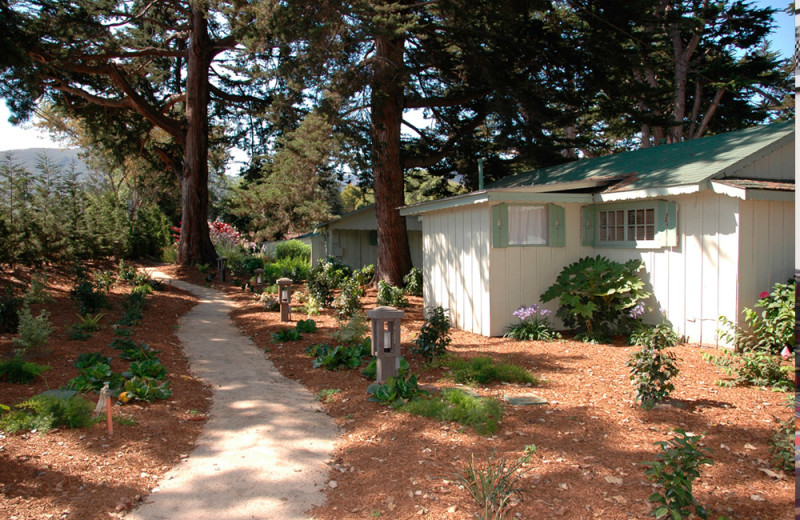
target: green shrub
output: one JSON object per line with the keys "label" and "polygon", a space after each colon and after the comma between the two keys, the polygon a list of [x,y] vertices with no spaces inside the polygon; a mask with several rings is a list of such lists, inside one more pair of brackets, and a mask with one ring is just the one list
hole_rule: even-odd
{"label": "green shrub", "polygon": [[[371,362],[361,371],[362,376],[367,379],[374,380],[377,376],[377,358],[373,358]],[[398,377],[403,378],[407,375],[410,368],[409,364],[404,358],[400,357],[398,373]]]}
{"label": "green shrub", "polygon": [[339,329],[331,334],[337,344],[341,344],[347,346],[359,345],[365,342],[370,343],[370,339],[366,337],[370,329],[365,316],[361,314],[356,314],[345,323],[339,322]]}
{"label": "green shrub", "polygon": [[442,421],[454,421],[466,426],[470,426],[478,433],[482,435],[488,435],[496,432],[503,414],[501,405],[494,399],[472,396],[458,389],[450,388],[444,388],[439,396],[414,401],[404,404],[400,409],[406,412],[431,418]]}
{"label": "green shrub", "polygon": [[375,267],[372,263],[371,265],[364,266],[360,269],[353,271],[351,278],[357,282],[361,286],[365,286],[371,282],[375,275]]}
{"label": "green shrub", "polygon": [[494,382],[503,382],[523,384],[539,384],[539,380],[530,372],[516,365],[497,363],[488,357],[477,357],[466,360],[454,357],[448,357],[443,360],[443,364],[449,367],[448,377],[452,378],[454,382],[460,384],[469,383],[486,384]]}
{"label": "green shrub", "polygon": [[76,324],[77,328],[83,331],[88,332],[95,332],[101,330],[100,322],[105,315],[101,313],[95,314],[88,313],[84,315],[76,315],[79,319],[80,323]]}
{"label": "green shrub", "polygon": [[280,310],[280,303],[277,297],[266,292],[265,292],[260,295],[259,300],[263,305],[266,312],[276,312]]}
{"label": "green shrub", "polygon": [[644,283],[637,274],[645,265],[641,260],[630,260],[622,264],[600,256],[593,258],[585,257],[563,268],[556,280],[540,297],[543,303],[559,298],[560,304],[556,314],[566,326],[573,330],[579,339],[598,341],[608,341],[616,334],[629,335],[638,321],[638,317],[644,310],[642,302],[651,295],[644,288]]}
{"label": "green shrub", "polygon": [[177,245],[171,244],[162,249],[160,261],[164,263],[169,264],[176,264],[178,259],[178,254]]}
{"label": "green shrub", "polygon": [[250,275],[254,274],[256,269],[263,269],[265,264],[263,259],[257,256],[248,256],[242,260],[241,265],[241,270],[244,271]]}
{"label": "green shrub", "polygon": [[355,278],[351,278],[342,282],[340,294],[334,299],[333,306],[337,311],[337,318],[340,320],[347,320],[362,310],[361,298],[363,295],[363,290]]}
{"label": "green shrub", "polygon": [[41,352],[46,344],[53,330],[48,318],[50,314],[46,310],[42,310],[38,316],[34,317],[31,312],[29,307],[26,303],[19,312],[19,337],[13,338],[12,343],[20,352]]}
{"label": "green shrub", "polygon": [[319,315],[321,311],[319,302],[313,295],[309,295],[306,301],[303,306],[303,310],[305,314],[311,316],[315,316]]}
{"label": "green shrub", "polygon": [[661,441],[654,443],[662,449],[657,461],[642,463],[650,468],[645,471],[646,478],[663,487],[663,493],[653,493],[648,500],[660,504],[652,513],[657,518],[668,517],[675,520],[689,518],[692,513],[703,519],[707,518],[707,512],[704,507],[698,504],[693,496],[693,481],[700,476],[700,466],[709,465],[713,463],[704,451],[696,446],[701,436],[689,436],[681,429],[674,429],[675,435],[668,441]]}
{"label": "green shrub", "polygon": [[4,380],[12,383],[23,384],[27,384],[32,382],[44,372],[52,368],[49,366],[24,361],[20,356],[16,356],[10,359],[0,361],[0,380]]}
{"label": "green shrub", "polygon": [[309,279],[310,265],[308,261],[302,258],[292,257],[287,257],[276,261],[270,265],[276,279],[283,277],[289,278],[296,282]]}
{"label": "green shrub", "polygon": [[351,269],[333,257],[318,261],[316,266],[312,267],[307,278],[307,285],[308,291],[322,307],[329,307],[334,300],[333,291],[339,288],[344,280],[351,276]]}
{"label": "green shrub", "polygon": [[98,352],[92,353],[80,353],[72,365],[80,370],[100,363],[110,365],[112,358],[104,355]]}
{"label": "green shrub", "polygon": [[23,298],[16,296],[14,289],[10,286],[6,286],[0,294],[0,332],[9,333],[17,333],[19,324],[19,313],[24,303]]}
{"label": "green shrub", "polygon": [[665,399],[674,389],[674,385],[669,381],[680,372],[675,363],[677,358],[674,353],[663,350],[678,344],[680,338],[667,321],[654,327],[643,327],[635,334],[631,336],[631,342],[642,346],[641,350],[633,354],[626,363],[630,370],[630,378],[636,389],[636,399],[644,408],[650,408],[656,403]]}
{"label": "green shrub", "polygon": [[403,308],[408,307],[409,303],[405,296],[402,288],[394,286],[382,280],[378,281],[377,304],[399,308]]}
{"label": "green shrub", "polygon": [[421,328],[419,336],[415,339],[415,346],[412,350],[412,353],[421,355],[429,361],[444,354],[451,341],[450,332],[450,321],[446,310],[439,306],[438,307],[426,309],[425,314],[426,319]]}
{"label": "green shrub", "polygon": [[551,311],[544,308],[540,308],[536,303],[528,307],[522,306],[512,314],[519,319],[520,323],[509,327],[504,337],[512,338],[521,341],[550,341],[561,338],[560,334],[552,329],[549,319]]}
{"label": "green shrub", "polygon": [[118,394],[124,382],[122,375],[113,372],[109,364],[100,362],[94,364],[79,369],[79,375],[67,382],[65,389],[83,393],[92,391],[98,394],[106,382],[114,395]]}
{"label": "green shrub", "polygon": [[306,353],[316,357],[312,365],[315,369],[322,367],[328,370],[335,370],[341,368],[349,369],[361,366],[364,358],[370,355],[370,347],[368,343],[352,346],[344,346],[340,345],[334,347],[326,343],[322,344],[312,345],[306,349]]}
{"label": "green shrub", "polygon": [[313,333],[317,331],[317,327],[316,322],[312,319],[308,319],[304,320],[299,320],[296,325],[296,330],[301,333]]}
{"label": "green shrub", "polygon": [[476,516],[482,520],[500,520],[504,517],[512,497],[520,493],[519,480],[530,468],[524,468],[522,461],[509,462],[503,458],[496,462],[487,459],[482,468],[475,464],[474,456],[470,456],[470,462],[465,466],[462,474],[457,474],[458,478],[482,510]]}
{"label": "green shrub", "polygon": [[310,260],[311,250],[310,246],[298,240],[289,240],[276,244],[275,252],[276,258],[278,260],[286,258],[298,258],[304,260],[307,264]]}
{"label": "green shrub", "polygon": [[367,387],[367,391],[371,396],[368,401],[389,405],[396,408],[422,395],[426,395],[429,392],[419,389],[416,375],[411,375],[407,378],[399,377],[389,377],[384,384],[378,383],[372,383]]}
{"label": "green shrub", "polygon": [[413,267],[403,278],[404,287],[405,293],[415,296],[423,296],[423,275],[421,270],[415,267]]}
{"label": "green shrub", "polygon": [[787,284],[775,283],[770,292],[763,291],[753,309],[747,308],[743,309],[744,320],[749,330],[736,326],[725,317],[721,315],[719,319],[723,327],[719,334],[722,339],[734,345],[737,352],[756,351],[767,354],[779,354],[784,347],[793,348],[795,341],[794,329],[795,325],[795,282],[791,279]]}
{"label": "green shrub", "polygon": [[13,411],[3,416],[0,420],[0,428],[12,433],[16,432],[36,429],[42,433],[57,427],[72,428],[82,428],[94,424],[97,420],[93,418],[92,413],[94,406],[91,402],[71,392],[56,392],[50,391],[38,395],[15,406]]}
{"label": "green shrub", "polygon": [[77,301],[79,313],[81,314],[94,313],[100,309],[108,306],[106,297],[103,291],[95,287],[93,282],[85,278],[79,278],[76,285],[70,292],[70,297]]}
{"label": "green shrub", "polygon": [[273,338],[277,341],[281,342],[296,341],[302,338],[301,334],[295,328],[289,329],[288,328],[277,331],[279,332],[273,334]]}
{"label": "green shrub", "polygon": [[702,353],[703,359],[718,366],[728,375],[734,377],[733,381],[716,381],[717,385],[724,387],[745,386],[769,387],[778,391],[790,391],[794,389],[794,383],[791,375],[792,367],[783,364],[780,356],[753,351],[738,353],[722,349],[720,355],[713,355],[709,353]]}
{"label": "green shrub", "polygon": [[47,277],[45,273],[38,272],[33,275],[30,285],[24,296],[25,303],[34,304],[43,304],[52,302],[53,299],[47,288]]}

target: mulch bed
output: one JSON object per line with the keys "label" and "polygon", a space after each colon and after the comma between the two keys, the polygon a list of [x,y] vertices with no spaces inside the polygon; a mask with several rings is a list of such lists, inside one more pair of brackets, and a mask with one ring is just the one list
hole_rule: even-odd
{"label": "mulch bed", "polygon": [[[323,406],[342,428],[342,438],[332,458],[327,503],[309,512],[317,520],[380,518],[471,519],[478,508],[456,477],[473,456],[476,461],[522,458],[526,445],[538,447],[519,483],[520,492],[507,518],[652,518],[648,497],[657,490],[645,477],[642,462],[655,460],[659,451],[654,443],[669,439],[674,427],[702,435],[701,445],[710,451],[714,464],[703,468],[693,490],[699,504],[731,518],[789,519],[792,515],[794,482],[790,474],[773,471],[770,465],[770,441],[777,428],[776,420],[791,417],[785,394],[757,388],[720,388],[713,383],[725,375],[700,357],[710,350],[687,344],[673,349],[680,361],[673,400],[650,411],[642,410],[634,401],[625,361],[636,348],[624,344],[592,345],[567,340],[560,342],[522,342],[453,331],[452,354],[465,357],[482,355],[527,368],[545,381],[537,387],[497,384],[473,389],[481,395],[499,398],[533,392],[547,400],[549,405],[507,406],[499,431],[487,438],[469,428],[397,412],[367,400],[368,381],[356,370],[313,369],[304,347],[326,341],[338,326],[330,310],[313,317],[320,329],[297,342],[277,343],[271,335],[283,327],[278,312],[265,313],[250,293],[228,284],[213,283],[237,304],[231,316],[286,376],[299,381],[316,394],[325,389],[339,389]],[[197,421],[208,409],[209,390],[192,376],[174,335],[179,318],[196,303],[190,295],[174,290],[153,294],[150,308],[134,337],[163,352],[159,355],[168,370],[174,395],[167,401],[113,407],[115,415],[135,417],[137,425],[115,425],[114,437],[107,437],[104,423],[82,430],[60,430],[43,434],[5,434],[0,437],[0,518],[64,518],[95,519],[120,516],[155,487],[160,476],[190,451],[203,423]],[[47,306],[57,330],[50,342],[51,353],[40,361],[55,367],[34,385],[0,384],[0,403],[11,404],[60,385],[78,373],[71,365],[78,353],[98,350],[116,357],[109,325],[119,318],[126,287],[114,288],[104,330],[87,342],[66,340],[66,327],[77,320],[75,303],[67,297],[72,281],[67,273],[55,273],[50,278],[56,302]],[[403,349],[413,371],[427,388],[452,386],[443,369],[428,369],[419,357],[407,355],[423,321],[421,298],[410,297],[402,332]],[[162,265],[159,270],[203,286],[204,274]],[[2,283],[26,281],[27,272],[0,273]],[[10,335],[0,336],[0,355],[12,351]],[[362,300],[366,309],[376,306],[374,290]],[[295,307],[292,322],[308,317]]]}

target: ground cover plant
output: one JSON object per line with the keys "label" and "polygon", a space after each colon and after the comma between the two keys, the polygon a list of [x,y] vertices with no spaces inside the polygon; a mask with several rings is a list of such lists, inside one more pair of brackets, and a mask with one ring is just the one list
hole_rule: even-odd
{"label": "ground cover plant", "polygon": [[443,388],[440,394],[426,399],[412,400],[398,407],[403,411],[413,414],[431,418],[440,421],[453,421],[463,425],[472,427],[478,434],[487,435],[496,432],[503,414],[502,408],[498,400],[471,395],[459,389]]}
{"label": "ground cover plant", "polygon": [[516,365],[496,362],[491,358],[482,356],[471,358],[467,360],[453,356],[449,356],[440,361],[442,365],[448,367],[447,377],[452,379],[455,383],[466,384],[513,383],[535,385],[540,382],[534,374]]}
{"label": "ground cover plant", "polygon": [[481,520],[500,520],[504,518],[511,500],[515,495],[520,495],[521,477],[531,468],[524,468],[524,461],[488,458],[481,464],[476,464],[474,454],[471,454],[469,462],[465,464],[463,471],[456,476],[462,482],[480,508],[476,516]]}

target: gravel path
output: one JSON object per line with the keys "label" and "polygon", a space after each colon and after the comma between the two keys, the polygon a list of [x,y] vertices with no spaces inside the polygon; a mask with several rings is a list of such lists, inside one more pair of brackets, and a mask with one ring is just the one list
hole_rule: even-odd
{"label": "gravel path", "polygon": [[[174,280],[171,285],[200,296],[200,303],[181,320],[178,334],[196,376],[213,386],[213,402],[208,420],[195,448],[187,459],[168,473],[144,504],[126,516],[127,520],[153,520],[258,519],[281,520],[310,518],[304,512],[325,501],[324,489],[328,472],[327,464],[339,432],[332,419],[323,412],[313,396],[305,387],[280,375],[273,365],[255,345],[235,328],[229,317],[230,305],[221,292]],[[164,277],[159,272],[152,272],[154,277]]]}

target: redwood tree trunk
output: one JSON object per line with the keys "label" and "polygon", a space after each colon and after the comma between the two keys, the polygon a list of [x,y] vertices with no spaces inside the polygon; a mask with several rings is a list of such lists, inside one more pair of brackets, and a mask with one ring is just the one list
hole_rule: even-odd
{"label": "redwood tree trunk", "polygon": [[182,222],[178,256],[178,263],[185,265],[193,265],[199,263],[215,264],[217,255],[210,238],[208,224],[208,126],[209,80],[208,71],[211,59],[210,43],[204,11],[193,8],[191,19],[191,36],[187,61],[186,102],[186,139],[181,187]]}
{"label": "redwood tree trunk", "polygon": [[403,277],[412,267],[405,220],[396,209],[404,204],[404,182],[400,140],[403,109],[403,81],[404,39],[400,37],[376,36],[375,72],[371,97],[372,116],[372,160],[378,232],[378,255],[376,269],[376,278],[401,287]]}

